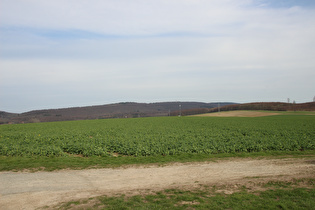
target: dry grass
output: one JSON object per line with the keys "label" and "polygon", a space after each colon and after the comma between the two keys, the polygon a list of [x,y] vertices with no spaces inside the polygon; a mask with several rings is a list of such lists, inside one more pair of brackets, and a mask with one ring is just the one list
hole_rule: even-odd
{"label": "dry grass", "polygon": [[210,117],[258,117],[267,116],[278,115],[278,113],[261,112],[257,111],[226,111],[222,112],[208,113],[204,114],[194,115],[192,116]]}

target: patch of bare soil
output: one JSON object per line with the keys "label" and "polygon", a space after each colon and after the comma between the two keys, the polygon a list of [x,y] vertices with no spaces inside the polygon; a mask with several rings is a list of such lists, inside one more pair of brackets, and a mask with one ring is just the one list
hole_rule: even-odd
{"label": "patch of bare soil", "polygon": [[191,189],[195,189],[203,185],[211,186],[225,186],[222,190],[226,193],[232,193],[241,185],[250,185],[254,183],[258,183],[272,181],[284,181],[303,178],[315,178],[315,169],[314,158],[300,159],[288,158],[284,159],[235,159],[222,160],[215,162],[189,163],[183,164],[172,164],[160,167],[156,166],[131,167],[127,168],[109,169],[66,170],[51,172],[43,172],[41,171],[33,173],[19,172],[0,172],[0,209],[31,209],[42,208],[46,206],[53,206],[59,203],[104,195],[109,195],[113,196],[119,194],[133,195],[141,193],[148,193],[170,188]]}
{"label": "patch of bare soil", "polygon": [[212,117],[210,116],[217,117],[258,117],[267,116],[278,115],[278,113],[259,112],[257,111],[225,111],[223,112],[208,113],[204,114],[196,115],[193,116],[197,116]]}

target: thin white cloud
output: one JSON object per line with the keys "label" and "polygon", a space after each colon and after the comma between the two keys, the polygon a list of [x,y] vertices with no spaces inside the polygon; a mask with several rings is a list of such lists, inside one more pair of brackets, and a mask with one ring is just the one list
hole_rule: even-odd
{"label": "thin white cloud", "polygon": [[124,0],[117,1],[111,0],[102,1],[70,0],[65,1],[61,0],[51,1],[17,0],[12,1],[4,0],[2,4],[1,18],[5,25],[13,25],[22,27],[62,29],[77,29],[86,30],[108,34],[137,35],[148,35],[178,31],[204,33],[211,32],[211,26],[221,24],[230,23],[242,16],[242,10],[238,9],[243,4],[249,1],[211,0],[213,1],[199,0],[192,1],[188,0],[166,0],[156,1],[138,0],[134,1]]}
{"label": "thin white cloud", "polygon": [[238,102],[284,100],[289,97],[299,102],[311,100],[315,87],[313,82],[315,62],[313,58],[315,51],[315,9],[298,6],[276,8],[261,6],[255,0],[183,0],[154,1],[146,0],[85,1],[81,0],[70,1],[3,0],[0,9],[0,75],[0,110],[16,111],[21,110],[26,111],[35,107],[42,108],[86,105],[124,101],[135,101],[144,102],[170,100],[227,101]]}

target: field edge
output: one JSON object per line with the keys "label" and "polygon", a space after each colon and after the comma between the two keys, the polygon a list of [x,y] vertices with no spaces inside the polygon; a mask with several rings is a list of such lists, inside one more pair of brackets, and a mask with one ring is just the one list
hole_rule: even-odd
{"label": "field edge", "polygon": [[189,154],[173,155],[161,156],[163,155],[155,156],[136,157],[130,156],[106,157],[80,157],[76,156],[58,157],[14,157],[0,156],[0,172],[10,171],[19,172],[53,171],[60,170],[70,169],[74,170],[108,168],[144,166],[156,165],[159,166],[176,163],[210,162],[235,158],[251,158],[255,159],[264,158],[271,158],[275,159],[280,158],[304,158],[315,159],[315,150],[307,150],[305,151],[276,151],[244,153],[224,153],[207,155],[209,154]]}

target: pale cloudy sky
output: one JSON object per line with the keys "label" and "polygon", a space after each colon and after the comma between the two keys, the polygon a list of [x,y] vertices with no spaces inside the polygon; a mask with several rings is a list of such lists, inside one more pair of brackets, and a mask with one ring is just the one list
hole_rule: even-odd
{"label": "pale cloudy sky", "polygon": [[140,102],[189,101],[213,102],[224,101],[243,103],[248,102],[286,101],[288,97],[298,103],[312,101],[315,94],[315,0],[56,0],[52,1],[36,0],[0,0],[0,110],[19,113],[36,109],[60,108],[78,106],[97,105],[127,101]]}

